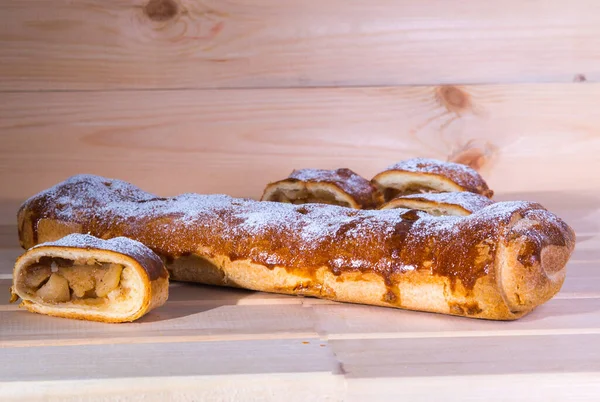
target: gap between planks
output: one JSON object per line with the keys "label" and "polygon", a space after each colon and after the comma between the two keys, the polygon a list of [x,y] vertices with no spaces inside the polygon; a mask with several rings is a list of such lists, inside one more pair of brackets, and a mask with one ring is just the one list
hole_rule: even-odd
{"label": "gap between planks", "polygon": [[[102,394],[105,400],[116,393],[129,392],[136,397],[149,395],[150,400],[168,400],[164,393],[184,392],[195,386],[194,400],[203,391],[201,399],[214,399],[223,390],[243,390],[244,398],[252,400],[264,400],[265,385],[273,397],[274,387],[283,395],[291,393],[287,400],[337,400],[360,401],[376,399],[422,401],[451,396],[452,401],[477,396],[484,400],[525,399],[535,401],[574,399],[596,400],[600,386],[596,351],[590,349],[598,340],[596,336],[527,338],[521,345],[498,339],[481,340],[474,343],[469,339],[417,340],[406,342],[366,341],[336,341],[324,348],[292,342],[265,342],[230,344],[139,345],[102,348],[96,346],[68,348],[33,348],[13,351],[14,364],[4,368],[0,396],[31,400],[29,397],[70,396],[75,388],[86,396]],[[297,394],[288,382],[283,388],[279,382],[285,376],[301,387],[297,391],[316,393],[313,397]],[[240,393],[236,394],[221,399],[239,399]],[[254,392],[246,386],[254,384]],[[74,355],[73,359],[63,358]]]}
{"label": "gap between planks", "polygon": [[600,335],[600,328],[577,328],[579,329],[519,330],[487,331],[450,331],[428,332],[392,333],[371,333],[331,334],[323,335],[316,333],[279,333],[271,334],[205,335],[167,336],[163,335],[127,337],[69,338],[54,338],[44,339],[0,341],[0,349],[7,348],[48,347],[63,346],[104,345],[131,344],[155,344],[205,342],[228,342],[251,341],[280,340],[301,340],[309,344],[311,340],[323,344],[330,341],[349,340],[378,340],[456,338],[482,338],[505,337],[584,335]]}
{"label": "gap between planks", "polygon": [[301,340],[308,342],[307,340],[314,340],[323,341],[319,334],[312,332],[300,333],[252,334],[238,334],[230,335],[226,334],[212,335],[201,335],[169,336],[161,335],[151,336],[119,337],[77,338],[24,340],[0,341],[0,348],[33,347],[69,346],[119,344],[154,344],[177,343],[200,342],[223,342],[277,340]]}

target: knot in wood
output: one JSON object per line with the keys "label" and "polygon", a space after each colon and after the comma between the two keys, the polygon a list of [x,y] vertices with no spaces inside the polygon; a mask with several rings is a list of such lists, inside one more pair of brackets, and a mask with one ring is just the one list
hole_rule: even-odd
{"label": "knot in wood", "polygon": [[159,22],[167,21],[173,18],[178,14],[179,8],[178,4],[173,0],[150,0],[144,8],[144,12],[151,20]]}
{"label": "knot in wood", "polygon": [[471,100],[469,94],[458,88],[454,86],[441,86],[436,89],[436,98],[438,102],[448,110],[452,112],[459,113],[467,110],[471,108]]}

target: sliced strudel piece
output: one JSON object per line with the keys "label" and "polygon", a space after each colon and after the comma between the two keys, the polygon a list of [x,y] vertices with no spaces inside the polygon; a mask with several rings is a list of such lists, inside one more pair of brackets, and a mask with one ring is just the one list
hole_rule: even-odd
{"label": "sliced strudel piece", "polygon": [[377,174],[371,181],[383,195],[386,202],[400,195],[419,193],[442,192],[455,192],[466,191],[492,198],[493,193],[478,172],[466,165],[425,158],[415,158],[400,162],[389,167],[384,171]]}
{"label": "sliced strudel piece", "polygon": [[404,208],[420,210],[436,216],[450,215],[455,216],[460,216],[469,215],[493,203],[493,201],[486,197],[481,195],[469,192],[449,192],[445,193],[422,193],[399,196],[382,205],[379,209],[389,209]]}
{"label": "sliced strudel piece", "polygon": [[342,168],[337,170],[307,169],[294,170],[288,178],[268,184],[260,200],[267,201],[273,201],[297,204],[315,203],[336,205],[358,209],[374,209],[383,201],[382,196],[369,181],[349,169]]}
{"label": "sliced strudel piece", "polygon": [[104,240],[85,234],[71,234],[57,241],[40,244],[29,249],[16,261],[13,275],[12,302],[22,299],[22,306],[33,312],[61,317],[106,322],[120,322],[133,321],[143,316],[151,310],[164,304],[168,297],[169,275],[161,259],[150,249],[141,243],[125,237],[119,237],[108,240]]}

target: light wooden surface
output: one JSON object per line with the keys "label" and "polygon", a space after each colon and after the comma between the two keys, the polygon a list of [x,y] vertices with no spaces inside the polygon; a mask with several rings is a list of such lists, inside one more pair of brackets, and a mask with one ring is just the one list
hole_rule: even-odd
{"label": "light wooden surface", "polygon": [[[556,212],[579,228],[576,250],[568,266],[567,278],[559,294],[527,316],[515,322],[482,321],[434,314],[332,302],[324,300],[206,286],[172,283],[168,303],[134,323],[114,325],[62,319],[32,314],[0,300],[0,354],[7,363],[0,367],[0,400],[76,400],[84,396],[89,400],[111,400],[116,397],[143,401],[182,400],[233,400],[350,401],[407,399],[424,402],[442,394],[446,400],[476,400],[499,401],[528,399],[532,401],[569,400],[595,401],[600,393],[600,220],[599,205],[590,206],[587,213],[563,207],[565,200],[555,200]],[[0,288],[8,289],[13,261],[22,251],[13,245],[14,228],[0,227],[5,236],[0,246]],[[587,227],[580,222],[593,220]]]}
{"label": "light wooden surface", "polygon": [[164,88],[269,87],[496,83],[597,81],[600,77],[600,4],[595,0],[538,0],[534,1],[506,0],[499,8],[496,0],[469,1],[355,0],[234,0],[228,1],[206,0],[89,0],[75,2],[67,0],[4,0],[0,5],[0,77],[0,90]]}
{"label": "light wooden surface", "polygon": [[296,168],[350,168],[368,178],[395,161],[420,156],[467,163],[480,171],[501,200],[520,199],[540,202],[575,228],[578,240],[561,293],[530,315],[516,322],[490,322],[264,293],[173,283],[168,303],[133,324],[112,325],[66,320],[27,313],[0,296],[0,401],[163,401],[167,400],[280,401],[427,401],[436,400],[529,401],[598,400],[600,393],[600,175],[600,2],[595,0],[473,1],[449,0],[103,0],[1,0],[0,11],[0,290],[10,286],[12,265],[20,253],[15,226],[18,206],[28,197],[76,173],[93,173],[126,180],[158,195],[169,196],[186,192],[221,193],[258,199],[267,182],[283,178]]}
{"label": "light wooden surface", "polygon": [[158,195],[174,195],[185,192],[219,193],[258,198],[269,181],[285,178],[294,168],[328,168],[347,167],[368,178],[399,160],[417,155],[467,163],[478,169],[497,193],[511,193],[512,198],[531,199],[534,192],[563,191],[561,198],[575,204],[594,205],[600,197],[600,178],[595,167],[600,166],[600,116],[597,112],[600,84],[569,84],[372,88],[155,91],[24,93],[5,93],[0,96],[0,187],[9,191],[1,197],[10,208],[2,208],[1,224],[14,224],[16,208],[24,199],[77,173],[93,173],[126,180]]}

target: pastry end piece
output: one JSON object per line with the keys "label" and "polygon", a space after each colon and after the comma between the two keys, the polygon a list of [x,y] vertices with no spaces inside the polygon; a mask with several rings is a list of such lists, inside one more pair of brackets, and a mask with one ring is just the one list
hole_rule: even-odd
{"label": "pastry end piece", "polygon": [[168,298],[169,275],[162,261],[151,249],[136,241],[123,237],[104,240],[86,234],[71,234],[57,241],[40,244],[29,249],[17,259],[13,273],[13,283],[11,289],[11,302],[22,300],[21,306],[32,312],[58,317],[114,323],[135,321],[153,309],[162,306]]}

